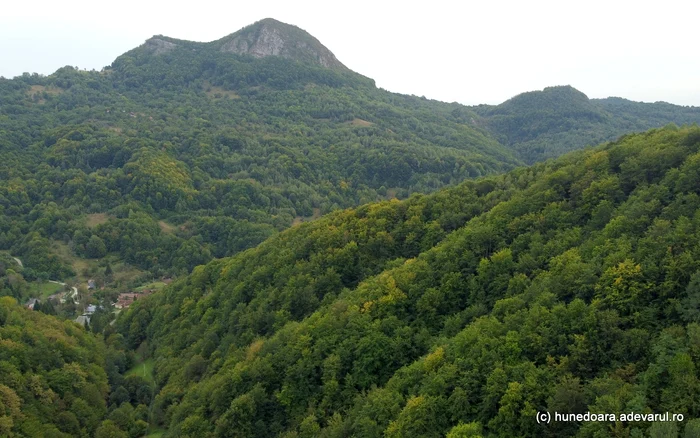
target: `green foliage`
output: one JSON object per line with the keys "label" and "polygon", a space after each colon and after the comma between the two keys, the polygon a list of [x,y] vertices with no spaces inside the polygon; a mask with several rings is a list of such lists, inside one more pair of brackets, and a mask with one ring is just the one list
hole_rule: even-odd
{"label": "green foliage", "polygon": [[[234,35],[207,45],[158,37],[120,57],[103,72],[82,72],[68,66],[47,77],[28,75],[0,82],[0,349],[0,435],[125,437],[145,435],[149,420],[167,428],[170,436],[542,436],[533,414],[548,408],[574,410],[699,413],[698,299],[700,134],[696,128],[670,126],[528,168],[513,168],[649,126],[698,121],[697,109],[632,103],[619,99],[591,101],[571,87],[525,94],[496,107],[467,107],[389,93],[337,63],[327,69],[305,58],[305,48],[321,43],[286,29],[305,44],[288,57],[255,58],[221,51]],[[136,302],[112,327],[106,309],[95,313],[91,327],[105,339],[40,313],[62,313],[44,302],[32,313],[14,303],[29,298],[31,282],[96,273],[114,282],[127,263],[157,278],[192,273],[156,294]],[[674,433],[660,425],[553,425],[547,433],[590,436]],[[128,348],[140,348],[140,368]],[[694,434],[695,423],[687,422],[685,434]]]}
{"label": "green foliage", "polygon": [[49,436],[62,436],[60,432],[73,436],[93,435],[97,427],[97,421],[107,413],[105,399],[109,390],[108,378],[104,370],[106,349],[104,344],[71,322],[64,321],[22,308],[12,298],[4,297],[0,299],[0,436],[37,436],[41,433],[55,433]]}
{"label": "green foliage", "polygon": [[[679,182],[692,167],[700,144],[687,141],[698,134],[697,128],[655,130],[554,161],[407,200],[379,203],[337,213],[284,232],[249,251],[196,268],[191,276],[134,305],[116,324],[134,345],[147,340],[153,356],[159,391],[155,398],[156,421],[168,425],[170,433],[226,436],[234,429],[242,436],[525,436],[659,436],[695,426],[597,422],[538,425],[536,412],[683,413],[688,419],[699,415],[698,326],[683,308],[691,302],[700,250],[699,198]],[[610,206],[605,218],[594,213],[601,204]],[[635,172],[626,172],[632,163],[641,163]]]}
{"label": "green foliage", "polygon": [[4,253],[0,253],[0,296],[10,296],[20,300],[29,294],[31,287],[27,281],[25,280],[23,267],[18,264],[15,259]]}
{"label": "green foliage", "polygon": [[[57,241],[70,245],[70,256],[98,259],[111,255],[155,276],[184,274],[213,258],[233,255],[256,245],[281,230],[332,211],[395,197],[405,199],[413,193],[428,193],[471,178],[507,171],[525,162],[533,162],[627,133],[673,122],[680,124],[700,121],[697,109],[661,104],[638,104],[618,99],[593,101],[567,86],[521,95],[496,107],[468,107],[389,93],[338,63],[327,69],[308,57],[307,48],[321,49],[320,43],[300,29],[279,24],[282,33],[300,43],[282,57],[253,58],[220,50],[235,38],[255,35],[266,21],[206,45],[159,36],[120,57],[104,72],[82,72],[66,66],[49,76],[27,75],[10,80],[0,79],[0,179],[0,248],[26,259],[25,278],[66,278],[78,273],[56,248]],[[609,205],[599,203],[603,198],[614,202],[626,188],[616,174],[587,188],[585,200],[601,223],[610,215]],[[674,159],[677,150],[667,150],[664,157],[641,157],[626,164],[622,175],[637,175],[628,184],[653,176],[652,164]],[[679,184],[692,187],[694,175],[689,171]],[[89,222],[93,215],[101,215],[105,221]]]}
{"label": "green foliage", "polygon": [[446,436],[446,438],[480,438],[482,437],[481,433],[482,429],[481,425],[477,422],[465,424],[461,423],[451,429]]}
{"label": "green foliage", "polygon": [[[0,159],[0,248],[25,259],[26,277],[64,278],[76,274],[55,248],[54,242],[67,243],[75,256],[87,258],[114,256],[156,276],[181,274],[216,257],[229,256],[254,246],[279,231],[335,210],[418,192],[429,192],[473,177],[501,172],[522,163],[476,124],[453,119],[455,105],[392,94],[374,87],[371,81],[345,69],[330,69],[276,56],[260,59],[220,52],[215,46],[179,43],[177,50],[155,56],[147,45],[123,55],[105,72],[79,72],[67,66],[49,77],[29,76],[0,81],[0,142]],[[91,222],[91,216],[101,216],[104,220]],[[463,109],[465,116],[474,115],[470,110]]]}
{"label": "green foliage", "polygon": [[95,433],[95,438],[128,438],[128,434],[120,429],[112,420],[104,420]]}
{"label": "green foliage", "polygon": [[93,258],[98,258],[106,256],[106,246],[104,242],[100,237],[94,235],[90,237],[90,238],[86,246],[85,252],[88,257]]}
{"label": "green foliage", "polygon": [[561,155],[569,151],[616,139],[622,135],[632,131],[641,131],[674,123],[678,125],[698,122],[700,115],[700,108],[684,108],[661,102],[650,104],[634,102],[619,98],[595,99],[589,100],[587,96],[570,86],[546,87],[543,91],[525,92],[497,106],[482,105],[474,109],[482,116],[490,131],[505,144],[511,146],[525,162],[532,163]]}

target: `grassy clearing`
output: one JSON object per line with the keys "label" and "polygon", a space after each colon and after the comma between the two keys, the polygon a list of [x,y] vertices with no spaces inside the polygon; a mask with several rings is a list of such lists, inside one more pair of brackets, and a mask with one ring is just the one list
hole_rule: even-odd
{"label": "grassy clearing", "polygon": [[126,283],[134,281],[140,277],[144,275],[144,271],[141,270],[131,265],[121,262],[112,264],[113,272],[114,272],[113,277],[115,281],[119,281],[123,283]]}
{"label": "grassy clearing", "polygon": [[158,224],[162,232],[169,234],[173,234],[176,230],[176,227],[163,221],[159,221]]}
{"label": "grassy clearing", "polygon": [[[55,240],[52,244],[52,251],[65,262],[71,266],[76,275],[75,279],[79,283],[86,283],[88,279],[92,278],[96,272],[99,272],[105,268],[99,267],[99,260],[85,259],[76,256],[67,244]],[[128,264],[121,262],[112,263],[113,277],[115,281],[128,282],[133,281],[141,276],[144,272]]]}
{"label": "grassy clearing", "polygon": [[[45,91],[49,95],[55,96],[61,94],[64,90],[60,88],[50,86],[48,87],[40,85],[32,85],[28,91],[27,95],[32,98],[35,96],[42,96]],[[45,103],[45,99],[39,97],[38,103],[42,104]]]}
{"label": "grassy clearing", "polygon": [[166,286],[166,283],[158,281],[154,281],[147,284],[142,285],[136,288],[134,290],[141,291],[148,289],[154,289],[158,290]]}
{"label": "grassy clearing", "polygon": [[93,213],[95,214],[91,214],[87,215],[86,225],[88,228],[92,228],[96,227],[96,226],[107,222],[109,218],[107,214],[105,213]]}
{"label": "grassy clearing", "polygon": [[241,97],[236,92],[231,90],[227,90],[221,87],[213,86],[206,82],[204,85],[205,94],[209,97],[214,99],[227,98],[238,99]]}
{"label": "grassy clearing", "polygon": [[36,281],[28,284],[30,291],[30,295],[37,298],[44,299],[53,294],[58,293],[64,290],[64,288],[62,285],[45,281],[44,282]]}
{"label": "grassy clearing", "polygon": [[291,225],[291,226],[295,226],[300,224],[303,223],[313,221],[321,217],[321,212],[320,208],[313,208],[313,212],[312,216],[303,217],[301,216],[296,216],[293,221]]}
{"label": "grassy clearing", "polygon": [[124,375],[126,377],[137,375],[144,378],[148,383],[155,384],[153,373],[154,363],[153,359],[148,359],[144,361],[137,364],[126,372]]}
{"label": "grassy clearing", "polygon": [[356,118],[349,122],[348,122],[350,125],[355,126],[364,127],[368,127],[373,125],[373,123],[362,119]]}
{"label": "grassy clearing", "polygon": [[97,270],[98,265],[96,260],[83,259],[75,256],[69,246],[63,242],[53,241],[52,244],[52,250],[58,257],[71,266],[76,275],[75,278],[79,283],[86,283],[91,276],[83,274],[86,272]]}

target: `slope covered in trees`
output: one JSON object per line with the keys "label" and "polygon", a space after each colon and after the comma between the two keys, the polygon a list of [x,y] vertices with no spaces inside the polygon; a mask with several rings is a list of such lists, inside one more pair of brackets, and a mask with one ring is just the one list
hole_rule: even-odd
{"label": "slope covered in trees", "polygon": [[[28,75],[10,80],[0,79],[0,178],[0,249],[27,260],[25,273],[31,278],[65,278],[75,271],[71,265],[55,258],[57,242],[69,247],[71,254],[80,258],[112,257],[159,276],[189,272],[193,266],[249,248],[280,230],[334,210],[422,191],[428,192],[465,179],[504,171],[522,163],[508,149],[463,119],[473,113],[462,107],[393,94],[375,88],[370,80],[348,70],[338,70],[279,57],[256,58],[223,52],[212,46],[180,43],[176,49],[157,55],[145,45],[121,56],[105,72],[83,72],[67,66],[48,77]],[[91,223],[91,214],[105,219]]]}
{"label": "slope covered in trees", "polygon": [[[170,436],[303,437],[377,436],[406,437],[672,436],[697,434],[700,390],[699,224],[700,129],[669,127],[634,135],[552,161],[402,201],[389,201],[340,212],[279,234],[254,249],[199,267],[189,277],[136,304],[116,325],[133,347],[144,342],[153,353],[158,391],[153,406],[156,421],[168,426]],[[617,413],[684,413],[682,423],[604,422],[536,424],[537,411]]]}
{"label": "slope covered in trees", "polygon": [[[27,261],[22,276],[28,280],[103,276],[108,264],[148,277],[185,274],[197,265],[250,248],[283,229],[335,210],[396,197],[403,200],[412,193],[426,193],[476,177],[498,173],[633,130],[700,119],[696,109],[642,104],[613,99],[595,103],[573,89],[526,94],[496,107],[468,107],[390,93],[375,87],[373,81],[344,67],[322,43],[298,28],[267,19],[211,43],[199,43],[158,36],[119,57],[103,72],[85,72],[68,66],[47,77],[29,74],[10,80],[0,79],[0,202],[0,249]],[[86,271],[84,259],[101,260],[100,265]]]}
{"label": "slope covered in trees", "polygon": [[0,297],[0,437],[89,438],[134,438],[144,436],[148,429],[149,407],[154,389],[153,384],[140,375],[126,375],[134,360],[134,353],[129,351],[122,335],[115,333],[112,327],[105,330],[104,336],[91,333],[72,321],[63,320],[20,306],[12,297]]}
{"label": "slope covered in trees", "polygon": [[107,398],[109,387],[105,366],[106,349],[103,343],[71,322],[59,320],[21,307],[10,297],[1,297],[0,302],[0,436],[65,437],[92,436],[107,412]]}
{"label": "slope covered in trees", "polygon": [[[66,67],[47,77],[29,74],[0,82],[0,436],[143,436],[149,421],[168,428],[170,436],[565,436],[672,436],[676,427],[692,437],[699,424],[602,423],[537,425],[533,414],[540,410],[611,412],[673,412],[698,417],[700,321],[698,223],[699,129],[670,126],[528,168],[514,168],[633,131],[700,120],[697,108],[631,102],[617,98],[594,100],[567,86],[521,95],[498,106],[468,107],[389,93],[343,65],[315,39],[298,28],[267,19],[209,44],[157,36],[123,55],[100,73]],[[22,308],[11,297],[23,303],[39,280],[100,277],[120,290],[133,287],[137,278],[186,274],[195,271],[162,292],[140,301],[112,327],[109,299],[92,316],[93,335],[74,324]],[[132,370],[136,349],[155,366],[155,382]],[[87,302],[60,308],[40,304],[41,312],[70,316]]]}

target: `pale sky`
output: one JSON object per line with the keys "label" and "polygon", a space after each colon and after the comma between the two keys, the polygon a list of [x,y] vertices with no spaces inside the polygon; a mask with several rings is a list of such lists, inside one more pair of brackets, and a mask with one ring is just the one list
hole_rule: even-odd
{"label": "pale sky", "polygon": [[556,85],[572,85],[592,98],[618,96],[638,101],[665,101],[677,104],[700,106],[700,58],[698,48],[697,20],[700,2],[687,0],[643,1],[550,1],[532,0],[510,1],[432,1],[419,3],[360,0],[338,3],[315,1],[190,1],[185,4],[174,1],[123,0],[112,2],[78,0],[50,1],[38,0],[29,3],[4,1],[0,9],[0,75],[9,78],[29,71],[47,75],[64,65],[100,70],[119,56],[156,34],[196,41],[216,40],[258,20],[269,17],[298,26],[315,36],[351,69],[376,80],[377,86],[396,92],[471,105],[480,103],[497,104],[519,93]]}

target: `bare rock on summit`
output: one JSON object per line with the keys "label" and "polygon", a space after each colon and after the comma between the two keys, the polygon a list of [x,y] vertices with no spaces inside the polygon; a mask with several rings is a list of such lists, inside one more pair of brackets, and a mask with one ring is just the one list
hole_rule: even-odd
{"label": "bare rock on summit", "polygon": [[327,68],[347,68],[338,61],[334,54],[324,46],[315,38],[300,28],[267,18],[242,29],[235,33],[220,40],[220,51],[244,55],[248,55],[258,58],[270,56],[278,56],[299,61],[315,63]]}
{"label": "bare rock on summit", "polygon": [[173,50],[177,47],[177,44],[161,39],[157,37],[153,37],[146,41],[145,46],[146,49],[155,55],[160,55],[169,52]]}
{"label": "bare rock on summit", "polygon": [[255,40],[251,40],[245,36],[238,36],[230,40],[221,47],[221,51],[239,54],[248,54],[257,58],[268,56],[279,56],[284,46],[284,41],[278,29],[267,27],[263,27]]}
{"label": "bare rock on summit", "polygon": [[157,56],[177,53],[176,57],[186,58],[188,54],[197,53],[201,55],[207,53],[232,54],[250,56],[255,58],[278,57],[295,61],[308,66],[318,66],[342,72],[352,72],[343,65],[328,48],[323,45],[318,39],[298,27],[267,18],[247,26],[223,38],[209,42],[198,42],[177,39],[162,35],[156,35],[149,39],[142,45],[124,55],[143,56]]}

